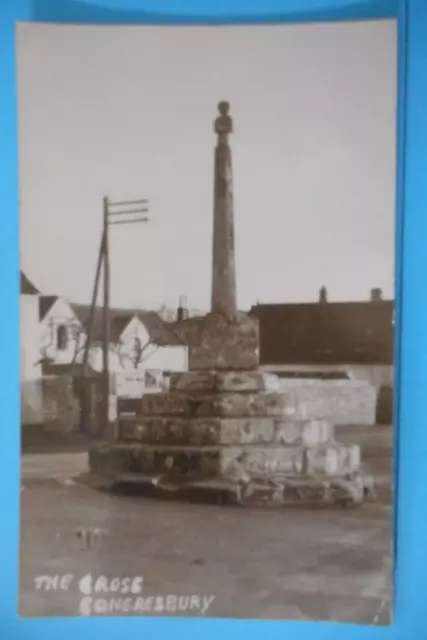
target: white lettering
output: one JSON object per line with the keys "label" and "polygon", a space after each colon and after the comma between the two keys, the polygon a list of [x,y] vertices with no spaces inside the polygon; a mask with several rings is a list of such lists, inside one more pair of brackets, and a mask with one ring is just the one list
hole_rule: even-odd
{"label": "white lettering", "polygon": [[163,597],[156,597],[155,602],[154,610],[158,612],[163,612],[164,610],[164,606]]}
{"label": "white lettering", "polygon": [[134,607],[133,602],[131,598],[125,598],[123,602],[123,611],[126,612],[130,612],[132,611]]}
{"label": "white lettering", "polygon": [[140,597],[137,597],[134,606],[134,612],[136,613],[141,612],[145,610],[145,605],[144,598]]}
{"label": "white lettering", "polygon": [[59,587],[60,590],[68,591],[73,580],[73,576],[71,574],[67,574],[63,576],[62,576],[60,580]]}
{"label": "white lettering", "polygon": [[198,596],[191,596],[190,599],[190,610],[195,609],[199,609],[200,607],[200,597]]}
{"label": "white lettering", "polygon": [[138,595],[142,592],[143,586],[143,577],[138,576],[140,577],[135,577],[132,581],[130,588],[131,593],[137,595]]}
{"label": "white lettering", "polygon": [[43,575],[35,577],[34,580],[35,588],[36,590],[55,591],[59,590],[68,591],[73,580],[73,576],[70,574],[63,575]]}
{"label": "white lettering", "polygon": [[120,592],[122,594],[127,594],[130,592],[131,584],[131,578],[126,577],[122,580]]}
{"label": "white lettering", "polygon": [[38,576],[34,579],[35,585],[35,589],[38,590],[45,589],[43,590],[48,590],[51,582],[51,580],[50,576],[45,576],[41,575],[43,576]]}
{"label": "white lettering", "polygon": [[82,578],[80,579],[79,584],[79,592],[85,595],[91,595],[93,590],[93,579],[91,574],[87,574]]}
{"label": "white lettering", "polygon": [[189,596],[180,596],[178,602],[178,609],[181,611],[185,611],[188,609],[190,600]]}
{"label": "white lettering", "polygon": [[107,578],[104,576],[99,576],[96,580],[94,588],[95,593],[108,593],[109,591],[109,587]]}
{"label": "white lettering", "polygon": [[109,601],[109,613],[121,612],[122,610],[122,600],[123,599],[119,598],[117,599],[113,599]]}
{"label": "white lettering", "polygon": [[90,597],[85,597],[80,601],[79,606],[79,615],[84,616],[90,616],[92,613],[92,605],[93,599]]}
{"label": "white lettering", "polygon": [[212,595],[210,596],[203,596],[202,600],[203,602],[201,612],[202,615],[207,612],[207,611],[214,600],[215,598],[216,597]]}
{"label": "white lettering", "polygon": [[112,579],[109,586],[109,590],[114,593],[118,591],[120,591],[119,590],[121,586],[121,582],[120,578],[116,577],[117,578]]}
{"label": "white lettering", "polygon": [[109,604],[107,600],[105,599],[98,599],[94,601],[94,605],[93,609],[95,613],[99,614],[103,614],[107,613],[109,608]]}
{"label": "white lettering", "polygon": [[71,574],[66,574],[62,576],[60,575],[52,575],[54,576],[45,575],[37,576],[34,580],[35,588],[36,590],[55,591],[59,590],[68,591],[70,587],[73,577]]}
{"label": "white lettering", "polygon": [[[124,595],[130,593],[138,595],[143,591],[143,577],[139,576],[134,578],[127,577],[123,578],[115,577],[109,579],[105,576],[99,576],[95,579],[91,574],[87,574],[79,580],[78,587],[81,594],[90,595],[94,593],[101,593],[105,594],[112,593],[119,593]],[[48,576],[41,576],[35,579],[36,588],[48,588],[49,580],[52,579]],[[70,574],[61,578],[61,584],[60,588],[68,589],[73,578]]]}
{"label": "white lettering", "polygon": [[214,600],[215,596],[198,596],[200,595],[186,596],[169,595],[165,596],[149,596],[144,598],[140,596],[135,598],[128,597],[124,598],[118,597],[110,597],[94,598],[90,596],[83,597],[79,604],[79,615],[84,616],[127,613],[138,613],[154,611],[154,612],[161,613],[166,610],[167,612],[184,611],[190,610],[197,611],[201,614],[205,614]]}
{"label": "white lettering", "polygon": [[59,582],[59,576],[57,575],[51,577],[51,583],[49,589],[54,590],[58,590]]}

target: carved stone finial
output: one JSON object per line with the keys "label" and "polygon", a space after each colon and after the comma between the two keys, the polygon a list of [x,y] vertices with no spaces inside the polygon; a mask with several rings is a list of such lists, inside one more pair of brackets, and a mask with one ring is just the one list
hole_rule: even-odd
{"label": "carved stone finial", "polygon": [[218,144],[228,144],[228,134],[233,132],[233,124],[232,119],[229,115],[230,104],[226,101],[221,101],[218,105],[218,110],[220,114],[215,121],[215,132],[218,136]]}
{"label": "carved stone finial", "polygon": [[230,103],[227,101],[221,101],[220,103],[219,101],[218,107],[219,113],[224,116],[228,115],[228,114],[230,107]]}

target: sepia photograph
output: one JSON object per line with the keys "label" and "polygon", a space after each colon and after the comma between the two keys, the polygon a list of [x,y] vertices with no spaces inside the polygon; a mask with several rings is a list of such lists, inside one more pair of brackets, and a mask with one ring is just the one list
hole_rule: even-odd
{"label": "sepia photograph", "polygon": [[21,437],[19,616],[27,618],[124,616],[326,621],[386,626],[393,621],[393,447],[395,439],[394,299],[395,295],[397,32],[393,19],[368,22],[213,26],[93,26],[23,23],[17,25],[18,128],[19,132]]}

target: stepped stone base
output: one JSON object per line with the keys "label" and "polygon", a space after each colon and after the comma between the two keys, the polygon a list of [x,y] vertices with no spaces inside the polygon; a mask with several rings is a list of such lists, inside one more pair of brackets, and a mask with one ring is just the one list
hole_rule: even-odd
{"label": "stepped stone base", "polygon": [[202,417],[221,417],[225,418],[234,417],[283,417],[290,416],[298,418],[295,414],[295,407],[287,394],[278,392],[230,393],[195,394],[175,392],[172,391],[145,395],[141,400],[140,411],[141,416]]}
{"label": "stepped stone base", "polygon": [[135,443],[106,443],[94,445],[90,450],[90,468],[118,473],[138,472],[149,475],[165,475],[178,481],[186,481],[190,479],[206,479],[219,477],[232,479],[273,478],[288,474],[294,475],[300,473],[325,477],[348,476],[357,472],[360,464],[359,451],[356,446],[348,447],[334,443],[311,447],[297,446],[253,445],[231,446],[163,446],[143,445]]}
{"label": "stepped stone base", "polygon": [[260,417],[242,418],[202,417],[166,417],[162,416],[133,418],[121,420],[121,439],[127,441],[135,441],[148,444],[203,446],[220,445],[263,444],[309,446],[329,442],[333,436],[333,427],[325,421],[314,420],[296,421],[284,418]]}
{"label": "stepped stone base", "polygon": [[358,460],[357,449],[346,448],[336,444],[316,447],[309,452],[301,447],[265,447],[257,446],[235,447],[158,447],[133,443],[111,443],[102,445],[92,445],[89,458],[91,471],[103,478],[104,486],[110,488],[118,484],[137,484],[154,489],[157,494],[167,493],[184,497],[195,490],[201,494],[214,493],[229,503],[264,506],[307,506],[356,505],[363,501],[365,493],[365,482],[358,470]]}
{"label": "stepped stone base", "polygon": [[357,504],[363,502],[366,486],[360,471],[360,449],[357,445],[337,443],[334,438],[334,428],[329,422],[317,418],[301,417],[292,400],[293,395],[278,392],[279,381],[276,376],[256,371],[214,371],[188,371],[171,377],[169,392],[143,396],[139,404],[138,415],[121,422],[119,441],[93,445],[89,451],[90,468],[93,473],[103,476],[111,483],[132,482],[149,485],[157,491],[183,494],[191,490],[216,492],[237,503],[270,505]]}

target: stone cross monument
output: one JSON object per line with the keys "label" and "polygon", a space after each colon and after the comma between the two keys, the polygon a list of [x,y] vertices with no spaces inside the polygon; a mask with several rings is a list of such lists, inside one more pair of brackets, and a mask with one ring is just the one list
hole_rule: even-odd
{"label": "stone cross monument", "polygon": [[364,495],[364,486],[359,470],[359,449],[336,442],[333,425],[323,416],[312,387],[304,388],[304,381],[298,382],[299,387],[283,389],[278,376],[259,371],[259,335],[257,319],[237,309],[231,154],[228,137],[232,130],[228,102],[220,102],[215,127],[216,135],[213,239],[212,308],[206,316],[184,320],[178,329],[189,350],[189,371],[172,374],[168,391],[143,395],[136,417],[119,424],[119,439],[112,442],[92,445],[89,454],[91,473],[97,477],[102,476],[107,484],[130,481],[149,485],[151,491],[180,491],[183,497],[192,490],[213,492],[242,504],[252,503],[277,506],[293,504],[362,502]]}

